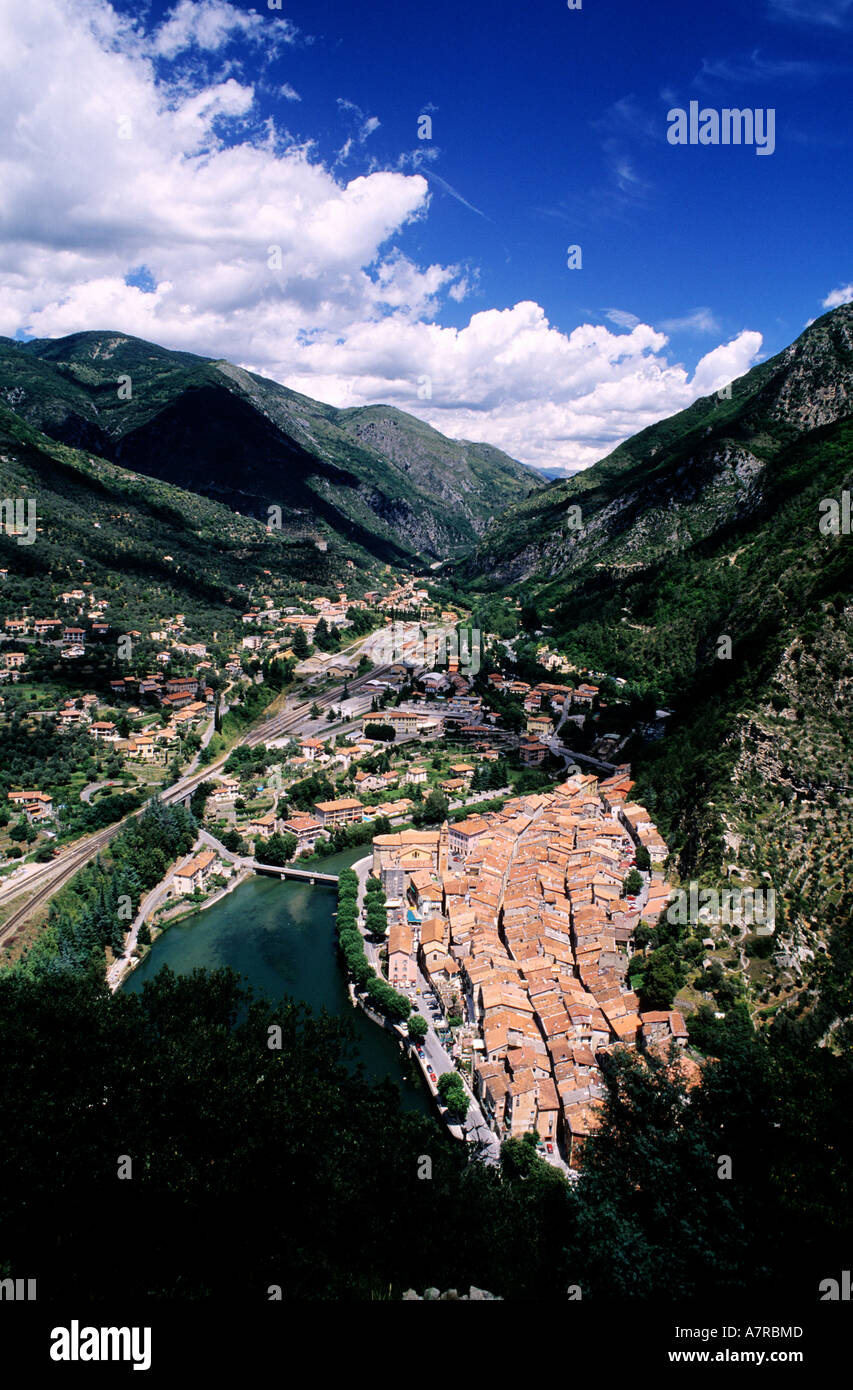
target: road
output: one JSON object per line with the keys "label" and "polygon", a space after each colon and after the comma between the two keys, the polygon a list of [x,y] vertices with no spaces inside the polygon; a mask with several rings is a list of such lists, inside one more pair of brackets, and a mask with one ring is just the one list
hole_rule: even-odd
{"label": "road", "polygon": [[[131,964],[134,950],[138,942],[138,934],[142,924],[168,897],[177,867],[176,863],[166,875],[143,899],[125,940],[123,954],[113,962],[107,973],[107,984],[112,991],[117,988]],[[234,865],[238,873],[254,866],[254,860],[231,853],[217,838],[201,828],[193,853],[199,852],[204,848],[212,849],[220,856]]]}
{"label": "road", "polygon": [[148,916],[153,913],[163,900],[168,897],[176,866],[173,867],[162,880],[143,899],[125,940],[123,954],[114,961],[107,971],[107,984],[112,992],[117,988],[131,964],[133,951],[137,945],[139,930]]}
{"label": "road", "polygon": [[[424,1061],[432,1067],[436,1078],[449,1071],[457,1071],[454,1061],[439,1040],[433,1025],[435,1020],[441,1017],[440,1007],[438,1012],[429,1010],[429,1003],[435,998],[427,980],[418,969],[417,975],[419,992],[408,991],[412,1006],[428,1021],[429,1029],[423,1044]],[[488,1125],[479,1104],[461,1073],[458,1073],[462,1078],[469,1101],[469,1108],[463,1127],[466,1140],[471,1143],[481,1145],[483,1160],[492,1163],[499,1162],[500,1142]]]}
{"label": "road", "polygon": [[124,784],[117,780],[108,780],[89,784],[80,792],[80,799],[82,803],[91,804],[92,797],[95,793],[105,788],[122,786]]}
{"label": "road", "polygon": [[[422,1045],[424,1056],[422,1060],[413,1048],[413,1056],[420,1062],[422,1071],[426,1073],[427,1064],[433,1068],[435,1082],[425,1073],[425,1079],[432,1093],[437,1093],[437,1080],[443,1073],[456,1071],[455,1063],[438,1038],[434,1023],[441,1017],[440,1011],[434,1014],[429,1008],[429,1002],[436,999],[429,984],[418,968],[416,986],[406,991],[414,1009],[424,1017],[429,1029]],[[482,1160],[493,1164],[499,1162],[500,1142],[488,1125],[477,1100],[462,1076],[470,1107],[463,1126],[464,1137],[469,1143],[481,1145]],[[359,881],[359,914],[363,903],[366,882],[372,863],[372,855],[368,855],[352,865]],[[368,959],[380,975],[379,947],[366,938],[365,947]]]}
{"label": "road", "polygon": [[[143,808],[123,820],[81,841],[26,877],[18,877],[12,882],[5,880],[0,886],[0,904],[35,889],[33,897],[9,916],[0,929],[0,946],[10,941],[33,911],[67,883],[77,871],[105,848],[129,819],[142,814]],[[302,731],[303,725],[310,721],[309,712],[315,702],[321,709],[340,704],[344,687],[343,683],[309,700],[297,699],[278,714],[264,719],[236,742],[250,746],[256,746],[278,736]],[[184,775],[159,795],[166,805],[186,800],[199,785],[224,767],[227,756]],[[380,667],[347,681],[350,692],[357,691],[370,680],[382,675],[388,667]]]}

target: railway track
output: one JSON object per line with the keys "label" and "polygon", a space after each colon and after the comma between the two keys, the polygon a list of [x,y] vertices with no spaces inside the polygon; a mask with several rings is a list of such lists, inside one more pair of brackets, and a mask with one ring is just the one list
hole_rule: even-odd
{"label": "railway track", "polygon": [[20,886],[24,894],[36,886],[36,892],[25,904],[12,913],[0,929],[0,946],[4,945],[14,937],[23,923],[40,904],[48,899],[63,886],[88,862],[106,847],[126,821],[122,821],[97,834],[81,846],[63,856],[45,883],[40,877],[34,886],[32,880]]}
{"label": "railway track", "polygon": [[[107,846],[125,824],[143,811],[142,807],[119,822],[99,832],[21,884],[21,894],[36,888],[36,893],[0,926],[0,947],[10,942],[33,911],[66,884],[73,875]],[[314,705],[324,710],[341,701],[342,686],[304,701],[266,720],[259,726],[249,731],[237,744],[253,747],[296,730],[305,721]],[[161,799],[166,805],[185,800],[198,786],[224,767],[227,755],[161,792]],[[383,665],[347,683],[350,694],[357,693],[371,680],[381,677],[389,668]],[[12,900],[19,894],[11,893]]]}

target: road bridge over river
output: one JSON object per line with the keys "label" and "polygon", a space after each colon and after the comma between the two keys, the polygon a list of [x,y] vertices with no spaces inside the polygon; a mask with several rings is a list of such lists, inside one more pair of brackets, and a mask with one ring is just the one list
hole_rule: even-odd
{"label": "road bridge over river", "polygon": [[312,885],[316,883],[331,885],[337,885],[339,876],[308,869],[299,869],[288,866],[279,866],[261,863],[256,860],[247,861],[242,859],[242,864],[260,874],[274,875],[284,879],[290,879],[308,882]]}

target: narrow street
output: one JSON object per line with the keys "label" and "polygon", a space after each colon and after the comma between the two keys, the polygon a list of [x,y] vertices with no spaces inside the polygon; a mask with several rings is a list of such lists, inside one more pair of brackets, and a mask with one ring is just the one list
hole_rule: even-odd
{"label": "narrow street", "polygon": [[[422,1015],[428,1024],[428,1032],[421,1047],[423,1059],[412,1045],[412,1056],[419,1062],[426,1081],[432,1093],[436,1094],[438,1078],[444,1073],[456,1071],[455,1063],[438,1038],[435,1025],[442,1015],[437,1003],[434,1012],[429,1006],[435,997],[426,979],[418,968],[417,975],[417,986],[405,991],[414,1009]],[[484,1161],[496,1164],[499,1160],[500,1144],[497,1137],[489,1127],[478,1102],[462,1076],[469,1102],[469,1109],[463,1126],[454,1126],[457,1132],[461,1131],[468,1142],[482,1146]],[[359,879],[359,915],[361,919],[365,888],[373,857],[366,856],[351,866]],[[380,947],[365,937],[365,949],[368,960],[378,973],[382,974],[379,962]],[[428,1068],[432,1068],[434,1079],[430,1077]]]}

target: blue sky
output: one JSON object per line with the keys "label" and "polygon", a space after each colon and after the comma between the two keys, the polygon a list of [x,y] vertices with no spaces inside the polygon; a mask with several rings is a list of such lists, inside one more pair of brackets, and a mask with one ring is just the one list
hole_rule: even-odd
{"label": "blue sky", "polygon": [[[108,328],[240,363],[339,406],[388,400],[455,436],[488,440],[537,467],[585,467],[628,435],[716,388],[783,347],[826,308],[853,298],[850,187],[853,0],[722,0],[712,7],[585,0],[579,11],[557,1],[346,5],[340,0],[284,0],[281,11],[236,0],[182,0],[145,6],[101,0],[43,0],[34,13],[0,0],[0,123],[7,197],[0,211],[0,333],[47,336],[88,328]],[[775,150],[765,157],[748,145],[671,145],[666,114],[693,101],[710,110],[775,110]],[[581,246],[582,269],[567,268],[568,246]],[[417,138],[423,115],[432,120],[431,139]]]}

